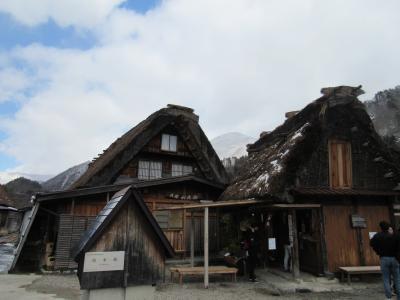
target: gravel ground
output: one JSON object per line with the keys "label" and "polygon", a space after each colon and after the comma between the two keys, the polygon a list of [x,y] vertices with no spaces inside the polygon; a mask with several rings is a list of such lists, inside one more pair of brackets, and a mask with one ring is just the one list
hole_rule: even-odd
{"label": "gravel ground", "polygon": [[[312,300],[325,299],[384,299],[383,290],[379,281],[364,283],[355,282],[352,289],[347,291],[320,293],[307,293],[285,294],[277,296],[275,291],[268,288],[264,282],[255,283],[251,283],[244,281],[240,281],[236,283],[226,282],[219,283],[211,282],[209,289],[204,289],[200,281],[186,284],[181,286],[177,284],[165,284],[156,288],[154,300],[181,300],[185,299],[198,300],[219,299],[223,300],[264,299],[286,299],[291,300],[298,299],[303,300],[308,299]],[[79,285],[76,275],[0,275],[0,299],[21,300],[30,299],[79,299],[80,292]]]}

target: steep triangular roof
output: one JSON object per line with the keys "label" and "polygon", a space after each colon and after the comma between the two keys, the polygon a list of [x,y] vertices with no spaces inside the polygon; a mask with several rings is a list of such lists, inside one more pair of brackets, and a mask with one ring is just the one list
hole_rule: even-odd
{"label": "steep triangular roof", "polygon": [[79,242],[72,251],[72,255],[77,262],[81,254],[89,250],[91,247],[98,239],[113,219],[118,213],[127,201],[131,199],[136,202],[152,228],[164,248],[167,257],[173,257],[174,251],[171,245],[155,219],[140,195],[136,190],[131,187],[127,187],[116,193],[97,216],[94,222],[88,230],[84,234]]}
{"label": "steep triangular roof", "polygon": [[90,164],[88,169],[73,185],[71,189],[83,187],[95,186],[111,184],[115,176],[151,139],[162,131],[166,127],[170,125],[174,126],[182,138],[196,160],[206,179],[223,184],[228,183],[228,178],[224,168],[218,156],[198,123],[198,116],[194,114],[192,109],[175,105],[168,105],[167,108],[161,109],[153,114],[123,135],[110,145],[106,151]]}
{"label": "steep triangular roof", "polygon": [[299,112],[288,119],[280,126],[270,133],[264,134],[253,144],[248,147],[249,156],[247,162],[240,171],[238,176],[222,195],[220,199],[243,199],[250,198],[273,199],[289,199],[287,196],[290,189],[296,186],[296,176],[301,172],[301,168],[311,157],[314,151],[326,136],[353,136],[357,135],[365,138],[365,151],[373,152],[376,158],[380,157],[380,163],[384,165],[394,186],[400,179],[400,172],[398,167],[396,155],[385,145],[374,129],[372,122],[363,105],[356,97],[362,92],[361,88],[343,87],[321,89],[324,96],[312,102]]}

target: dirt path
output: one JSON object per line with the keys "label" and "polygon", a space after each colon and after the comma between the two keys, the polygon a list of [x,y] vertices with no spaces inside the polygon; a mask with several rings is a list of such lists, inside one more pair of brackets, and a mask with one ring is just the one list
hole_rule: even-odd
{"label": "dirt path", "polygon": [[[165,284],[156,288],[155,296],[151,300],[184,300],[188,299],[195,300],[217,299],[224,300],[242,300],[246,299],[259,300],[257,299],[270,300],[284,299],[293,300],[312,300],[327,299],[331,300],[342,299],[353,299],[357,300],[366,299],[384,299],[383,290],[379,281],[370,283],[356,283],[353,289],[339,292],[282,294],[278,297],[273,290],[267,288],[265,282],[251,283],[244,281],[240,281],[236,283],[227,282],[211,283],[209,289],[204,289],[201,282],[194,282],[187,284],[181,286],[177,284]],[[78,281],[76,275],[21,275],[5,274],[0,276],[0,300],[46,300],[63,299],[74,300],[80,298],[80,293]]]}

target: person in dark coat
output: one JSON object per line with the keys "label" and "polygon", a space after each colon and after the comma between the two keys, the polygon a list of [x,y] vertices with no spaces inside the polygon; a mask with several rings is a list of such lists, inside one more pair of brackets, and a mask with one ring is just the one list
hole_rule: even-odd
{"label": "person in dark coat", "polygon": [[257,248],[258,242],[256,238],[256,234],[255,234],[258,229],[253,223],[250,228],[247,230],[246,234],[246,238],[244,244],[245,244],[244,248],[246,251],[246,263],[247,269],[249,276],[249,280],[252,282],[256,282],[255,267],[257,263]]}
{"label": "person in dark coat", "polygon": [[398,234],[389,232],[390,224],[385,221],[381,221],[379,225],[382,231],[374,235],[369,244],[380,258],[380,263],[383,279],[384,289],[386,298],[391,300],[392,296],[392,292],[390,282],[391,275],[392,276],[398,300],[400,300],[400,284],[399,263],[397,259],[398,255],[400,251],[400,239]]}

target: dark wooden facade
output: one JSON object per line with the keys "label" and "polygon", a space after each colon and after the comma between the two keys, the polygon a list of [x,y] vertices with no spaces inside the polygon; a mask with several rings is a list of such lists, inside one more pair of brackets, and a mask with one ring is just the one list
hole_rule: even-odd
{"label": "dark wooden facade", "polygon": [[[379,259],[369,246],[369,234],[378,231],[378,223],[382,220],[393,222],[393,204],[400,193],[395,190],[400,179],[399,153],[385,145],[376,132],[364,106],[357,98],[361,88],[343,87],[323,89],[324,95],[287,120],[273,131],[260,137],[258,141],[248,147],[249,158],[240,175],[224,192],[222,199],[237,199],[256,198],[271,203],[280,203],[288,205],[287,213],[296,219],[294,248],[299,256],[298,262],[300,269],[318,274],[337,272],[340,266],[378,265]],[[361,226],[355,224],[352,220],[360,220]]]}
{"label": "dark wooden facade", "polygon": [[[153,284],[164,281],[165,267],[165,258],[173,256],[173,250],[150,212],[144,203],[139,193],[130,188],[127,188],[115,195],[100,213],[94,222],[94,227],[88,230],[78,244],[74,254],[79,265],[78,275],[82,289],[91,289],[121,287],[148,284]],[[85,252],[106,252],[109,251],[125,251],[124,271],[83,272]]]}
{"label": "dark wooden facade", "polygon": [[[170,106],[154,113],[118,139],[101,155],[92,162],[88,169],[69,191],[42,194],[38,194],[36,201],[40,208],[31,230],[36,232],[27,237],[27,245],[37,245],[35,252],[22,250],[20,265],[36,265],[35,269],[45,266],[50,269],[76,268],[76,264],[68,253],[85,230],[89,228],[93,220],[115,193],[122,187],[133,186],[138,190],[151,211],[160,207],[171,206],[187,203],[198,203],[202,200],[217,200],[227,183],[227,177],[224,167],[198,123],[198,118],[191,109],[175,106]],[[186,223],[190,222],[190,215],[186,213],[176,214],[167,212],[163,214],[154,214],[177,254],[184,255],[188,251],[189,239]],[[195,214],[196,231],[196,239],[202,239],[202,214]],[[211,229],[216,232],[216,215],[211,215]],[[202,243],[196,241],[196,251],[201,251]]]}

